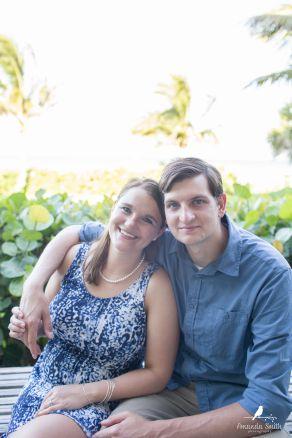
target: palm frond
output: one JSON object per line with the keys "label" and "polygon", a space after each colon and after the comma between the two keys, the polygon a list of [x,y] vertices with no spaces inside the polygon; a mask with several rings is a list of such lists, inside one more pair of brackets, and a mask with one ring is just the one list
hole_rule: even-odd
{"label": "palm frond", "polygon": [[[29,52],[31,60],[35,61],[34,54],[31,48],[28,46],[26,52],[21,53],[13,41],[0,34],[0,106],[0,115],[7,114],[14,116],[23,128],[29,118],[34,116],[40,114],[43,109],[51,103],[52,92],[44,80],[32,74],[33,70],[27,68],[28,59],[27,54]],[[36,67],[34,62],[33,67]]]}
{"label": "palm frond", "polygon": [[23,80],[23,75],[24,73],[23,69],[24,63],[23,58],[15,44],[10,40],[2,35],[0,35],[0,64],[2,69],[9,79],[12,85],[12,86],[16,87],[21,88]]}
{"label": "palm frond", "polygon": [[291,40],[292,34],[292,5],[285,5],[273,12],[252,17],[248,20],[247,24],[250,28],[253,35],[263,39],[263,40],[268,41],[272,40],[277,38],[285,44]]}
{"label": "palm frond", "polygon": [[291,68],[277,72],[272,73],[267,75],[261,76],[255,79],[248,84],[247,84],[245,88],[246,88],[253,85],[260,86],[261,86],[269,82],[272,84],[278,82],[283,81],[288,82],[288,83],[292,81],[292,65]]}

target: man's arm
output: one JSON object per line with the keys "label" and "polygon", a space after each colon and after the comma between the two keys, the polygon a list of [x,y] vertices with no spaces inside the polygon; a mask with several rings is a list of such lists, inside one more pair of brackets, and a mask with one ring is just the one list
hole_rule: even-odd
{"label": "man's arm", "polygon": [[126,438],[133,436],[137,438],[209,438],[215,436],[219,438],[243,438],[256,436],[269,432],[261,421],[253,420],[249,413],[237,403],[202,414],[168,420],[162,420],[150,421],[130,412],[122,412],[107,419],[101,422],[104,429],[94,435],[94,438],[107,438],[111,437]]}
{"label": "man's arm", "polygon": [[[117,428],[115,436],[123,438],[129,437],[134,429],[139,430],[139,434],[133,435],[139,438],[172,438],[201,438],[213,436],[225,438],[244,437],[252,437],[278,429],[283,425],[292,408],[287,395],[291,364],[291,345],[289,341],[291,334],[291,269],[271,270],[270,275],[259,294],[255,303],[252,317],[251,328],[253,340],[247,354],[246,373],[249,383],[239,402],[218,409],[194,416],[150,422],[130,413],[120,413],[119,415],[110,417],[101,424],[107,428],[97,434],[95,438],[102,438],[111,437],[113,432],[112,428]],[[253,419],[256,412],[261,405],[263,408],[260,415],[261,419]]]}
{"label": "man's arm", "polygon": [[20,307],[24,316],[27,329],[27,339],[26,344],[30,350],[33,357],[36,358],[40,353],[40,349],[36,341],[38,329],[40,321],[43,321],[44,333],[48,338],[52,338],[52,330],[47,298],[44,293],[44,287],[49,278],[61,264],[65,255],[71,247],[79,242],[80,225],[64,228],[46,247],[40,257],[32,272],[25,282],[20,303]]}
{"label": "man's arm", "polygon": [[269,275],[264,278],[262,287],[258,294],[254,304],[251,319],[251,331],[252,339],[247,351],[247,357],[245,369],[245,374],[249,384],[238,403],[251,414],[260,413],[261,420],[274,429],[283,427],[292,407],[288,392],[291,368],[292,312],[292,277],[290,268],[270,266]]}

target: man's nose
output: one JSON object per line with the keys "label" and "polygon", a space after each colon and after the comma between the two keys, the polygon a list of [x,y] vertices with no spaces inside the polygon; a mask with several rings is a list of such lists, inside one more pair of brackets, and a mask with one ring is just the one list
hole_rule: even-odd
{"label": "man's nose", "polygon": [[187,223],[193,220],[195,216],[194,212],[191,209],[187,208],[182,208],[180,214],[180,221],[184,223]]}

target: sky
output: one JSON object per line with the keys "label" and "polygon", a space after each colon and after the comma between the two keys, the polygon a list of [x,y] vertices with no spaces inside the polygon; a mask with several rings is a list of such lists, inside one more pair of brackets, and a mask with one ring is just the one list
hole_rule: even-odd
{"label": "sky", "polygon": [[[268,131],[279,124],[278,110],[291,98],[291,89],[286,85],[244,88],[255,77],[285,68],[288,58],[287,50],[279,51],[274,44],[266,44],[251,36],[245,21],[251,16],[269,11],[283,3],[275,0],[197,0],[8,0],[0,0],[0,33],[14,40],[21,50],[31,46],[34,52],[39,74],[45,76],[54,91],[54,105],[29,123],[25,132],[21,134],[15,121],[0,116],[0,167],[15,167],[23,159],[38,167],[64,169],[124,166],[135,167],[147,167],[176,156],[195,155],[250,177],[255,174],[262,182],[270,178],[272,168],[275,185],[281,185],[291,170],[284,155],[274,159],[266,139]],[[165,101],[155,93],[158,83],[170,83],[172,74],[182,75],[189,82],[192,98],[190,118],[195,128],[212,128],[215,132],[219,141],[199,144],[192,142],[184,151],[170,145],[157,147],[155,139],[133,135],[131,131],[148,113],[165,107]],[[209,96],[217,98],[209,113],[202,118]]]}

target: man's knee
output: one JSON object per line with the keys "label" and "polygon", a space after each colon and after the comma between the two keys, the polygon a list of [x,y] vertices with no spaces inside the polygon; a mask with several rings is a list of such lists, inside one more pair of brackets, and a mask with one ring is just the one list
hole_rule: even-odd
{"label": "man's knee", "polygon": [[166,389],[159,393],[147,396],[138,397],[121,402],[119,406],[114,410],[112,414],[115,414],[126,410],[140,415],[149,420],[169,419],[191,415],[198,413],[197,404],[193,389],[188,388],[182,388],[172,391]]}
{"label": "man's knee", "polygon": [[136,414],[140,415],[146,419],[153,420],[162,419],[161,415],[162,413],[161,402],[153,396],[145,396],[141,397],[138,397],[127,400],[121,402],[116,409],[114,409],[111,415],[114,415],[121,412],[128,411],[132,412]]}

